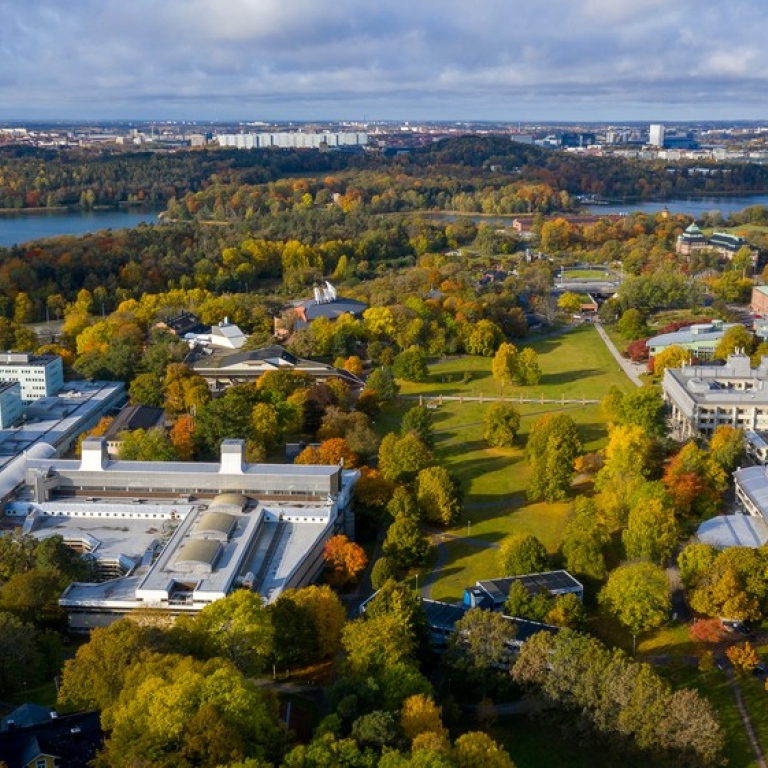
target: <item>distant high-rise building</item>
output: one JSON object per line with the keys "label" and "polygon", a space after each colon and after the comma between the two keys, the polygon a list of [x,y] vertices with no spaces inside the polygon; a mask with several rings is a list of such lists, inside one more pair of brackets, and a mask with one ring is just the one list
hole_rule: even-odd
{"label": "distant high-rise building", "polygon": [[661,124],[651,124],[649,134],[649,143],[651,146],[662,147],[664,146],[665,132],[665,127]]}

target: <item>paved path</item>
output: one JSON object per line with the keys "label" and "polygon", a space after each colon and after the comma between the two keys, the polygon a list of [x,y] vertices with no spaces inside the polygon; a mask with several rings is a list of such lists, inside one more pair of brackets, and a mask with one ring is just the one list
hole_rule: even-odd
{"label": "paved path", "polygon": [[749,741],[756,758],[757,765],[761,768],[768,768],[762,749],[757,737],[752,721],[744,703],[742,693],[735,676],[733,669],[727,664],[724,670],[735,699],[736,705]]}
{"label": "paved path", "polygon": [[643,382],[638,375],[634,364],[622,357],[615,345],[601,326],[600,322],[596,319],[594,325],[598,333],[621,368],[632,382],[637,386],[643,386]]}

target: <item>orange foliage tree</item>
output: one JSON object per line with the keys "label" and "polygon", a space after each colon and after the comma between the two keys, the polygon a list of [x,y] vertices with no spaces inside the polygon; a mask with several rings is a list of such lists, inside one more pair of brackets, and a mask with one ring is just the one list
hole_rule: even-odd
{"label": "orange foliage tree", "polygon": [[738,674],[747,675],[751,673],[759,663],[760,660],[754,648],[749,642],[745,642],[743,646],[739,645],[730,646],[726,651],[726,655]]}
{"label": "orange foliage tree", "polygon": [[344,534],[339,534],[330,538],[325,545],[323,553],[324,558],[331,571],[330,581],[337,586],[341,586],[355,580],[363,571],[367,564],[367,557],[362,547],[351,541]]}
{"label": "orange foliage tree", "polygon": [[194,420],[192,416],[188,414],[184,414],[177,419],[169,431],[169,439],[175,450],[176,454],[180,460],[189,461],[194,458],[195,448],[193,437],[194,427]]}

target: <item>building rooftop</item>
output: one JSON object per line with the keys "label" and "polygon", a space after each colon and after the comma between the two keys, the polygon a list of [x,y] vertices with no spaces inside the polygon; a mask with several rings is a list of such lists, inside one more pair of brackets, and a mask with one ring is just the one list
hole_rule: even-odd
{"label": "building rooftop", "polygon": [[532,595],[542,591],[546,591],[553,594],[560,592],[577,591],[583,591],[583,585],[569,573],[563,569],[557,571],[543,572],[478,581],[477,585],[486,591],[495,602],[503,602],[508,597],[512,583],[521,582]]}
{"label": "building rooftop", "polygon": [[690,345],[699,342],[714,342],[719,340],[729,328],[736,327],[736,323],[725,324],[721,321],[717,320],[708,323],[695,324],[683,329],[673,332],[658,335],[647,340],[646,345],[650,348],[662,346],[666,347],[674,345]]}
{"label": "building rooftop", "polygon": [[697,530],[697,538],[702,542],[721,549],[734,546],[759,547],[768,542],[768,524],[761,518],[749,515],[736,514],[734,515],[720,515],[703,522]]}

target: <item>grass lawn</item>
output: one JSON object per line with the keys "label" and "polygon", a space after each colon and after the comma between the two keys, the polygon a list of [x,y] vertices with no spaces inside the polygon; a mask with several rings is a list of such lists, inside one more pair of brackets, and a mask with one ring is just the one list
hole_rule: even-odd
{"label": "grass lawn", "polygon": [[557,728],[524,716],[501,718],[490,734],[506,748],[516,766],[520,768],[592,768],[605,764],[605,754],[598,748],[591,745],[575,744],[573,739],[565,738]]}
{"label": "grass lawn", "polygon": [[[613,272],[608,272],[603,269],[566,269],[562,271],[562,277],[567,280],[572,279],[597,280],[604,280],[612,278],[617,273]],[[561,276],[559,272],[557,277]]]}
{"label": "grass lawn", "polygon": [[[445,544],[448,560],[433,587],[432,598],[459,601],[465,587],[480,579],[498,576],[496,549],[502,539],[513,532],[535,533],[553,555],[557,551],[568,517],[570,503],[529,503],[524,493],[531,473],[522,451],[531,425],[543,414],[555,411],[568,413],[578,425],[586,450],[593,451],[603,446],[607,429],[596,405],[527,403],[515,404],[522,416],[519,447],[504,449],[488,447],[482,439],[482,419],[488,403],[446,401],[433,413],[437,440],[436,452],[444,464],[462,482],[465,513],[460,525],[447,532],[449,541]],[[632,386],[617,366],[592,326],[580,326],[574,330],[551,338],[535,341],[531,345],[539,354],[543,376],[540,386],[529,389],[548,398],[559,396],[598,399],[614,384],[626,390]],[[498,394],[498,388],[490,374],[491,359],[468,356],[444,360],[432,366],[430,382],[418,384],[403,383],[402,394]],[[377,428],[381,433],[398,430],[403,413],[416,403],[412,400],[402,400],[382,412],[377,421]],[[472,371],[473,378],[467,385],[460,382],[465,371]],[[523,387],[507,387],[508,394],[526,392]]]}

